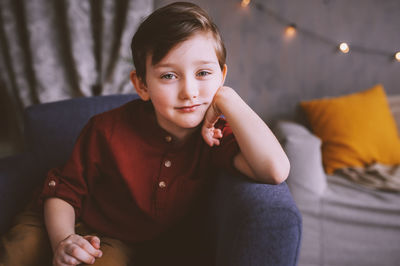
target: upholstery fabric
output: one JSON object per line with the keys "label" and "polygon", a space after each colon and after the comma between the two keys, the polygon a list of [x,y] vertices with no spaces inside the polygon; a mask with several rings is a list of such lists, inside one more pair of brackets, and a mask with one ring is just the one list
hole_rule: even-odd
{"label": "upholstery fabric", "polygon": [[301,238],[301,218],[292,198],[284,196],[289,192],[286,182],[276,186],[249,182],[247,177],[222,174],[216,184],[217,189],[213,194],[214,196],[212,202],[217,203],[213,211],[217,211],[216,244],[216,265],[232,266],[245,265],[297,265],[297,255],[300,250],[298,245]]}
{"label": "upholstery fabric", "polygon": [[314,135],[307,129],[301,125],[290,121],[278,121],[274,129],[289,158],[298,158],[290,162],[292,169],[296,169],[295,178],[292,178],[288,184],[292,191],[296,191],[290,186],[299,186],[312,193],[319,195],[323,193],[326,187],[326,175],[322,166],[321,141],[319,138]]}
{"label": "upholstery fabric", "polygon": [[121,105],[137,97],[134,93],[130,95],[120,95],[100,96],[88,98],[77,98],[72,101],[67,100],[45,104],[35,105],[28,107],[25,113],[25,137],[27,149],[33,152],[38,164],[43,170],[47,170],[52,166],[57,166],[65,162],[71,154],[74,143],[79,133],[91,116],[105,111]]}
{"label": "upholstery fabric", "polygon": [[[400,193],[391,193],[373,190],[354,183],[336,174],[332,175],[322,175],[322,160],[318,166],[315,158],[321,157],[321,147],[315,143],[316,136],[304,126],[295,122],[281,121],[275,131],[282,143],[291,163],[291,171],[287,181],[294,199],[300,210],[303,218],[303,227],[302,242],[299,260],[299,266],[313,266],[360,265],[367,266],[384,265],[393,266],[398,265],[400,258]],[[315,190],[313,184],[317,180],[322,178],[326,184],[324,190]],[[292,141],[301,135],[302,140],[296,143]]]}
{"label": "upholstery fabric", "polygon": [[28,153],[24,153],[15,156],[2,159],[0,159],[0,233],[1,235],[10,224],[13,218],[24,206],[32,195],[32,188],[39,185],[41,179],[38,175],[38,169],[36,166],[33,155]]}
{"label": "upholstery fabric", "polygon": [[393,115],[396,122],[399,135],[400,138],[400,95],[390,95],[388,100],[389,100],[390,109],[391,109]]}

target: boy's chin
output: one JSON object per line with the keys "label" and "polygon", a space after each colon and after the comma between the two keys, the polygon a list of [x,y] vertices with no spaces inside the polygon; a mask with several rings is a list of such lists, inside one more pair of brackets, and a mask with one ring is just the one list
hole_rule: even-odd
{"label": "boy's chin", "polygon": [[201,126],[202,126],[204,120],[195,120],[193,121],[185,121],[179,124],[181,125],[178,125],[182,128],[189,129],[195,129]]}
{"label": "boy's chin", "polygon": [[195,129],[201,126],[202,125],[202,121],[195,123],[186,123],[180,127],[187,129]]}

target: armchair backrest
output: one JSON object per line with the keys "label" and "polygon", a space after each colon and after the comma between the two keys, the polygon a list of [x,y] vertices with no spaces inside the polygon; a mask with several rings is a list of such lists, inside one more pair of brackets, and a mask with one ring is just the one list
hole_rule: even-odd
{"label": "armchair backrest", "polygon": [[26,108],[24,120],[25,144],[27,151],[33,153],[40,174],[42,174],[51,168],[63,164],[71,154],[74,143],[82,128],[93,115],[106,111],[119,106],[138,97],[137,95],[131,94],[126,95],[115,95],[99,96],[84,98],[78,98],[36,105]]}

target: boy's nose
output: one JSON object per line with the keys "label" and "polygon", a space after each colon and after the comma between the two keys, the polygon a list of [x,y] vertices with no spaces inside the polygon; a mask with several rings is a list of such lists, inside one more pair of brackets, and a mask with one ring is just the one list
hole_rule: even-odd
{"label": "boy's nose", "polygon": [[187,78],[183,80],[182,81],[181,87],[180,89],[180,93],[179,97],[182,99],[188,99],[197,98],[198,96],[199,91],[197,82],[193,80]]}

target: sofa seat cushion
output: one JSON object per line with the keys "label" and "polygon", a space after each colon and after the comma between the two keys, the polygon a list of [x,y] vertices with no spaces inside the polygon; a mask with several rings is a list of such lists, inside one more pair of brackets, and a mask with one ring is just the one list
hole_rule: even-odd
{"label": "sofa seat cushion", "polygon": [[303,217],[303,238],[299,262],[299,266],[322,265],[361,265],[365,266],[386,265],[397,265],[400,260],[400,248],[399,244],[400,234],[400,193],[391,193],[374,190],[360,186],[336,174],[327,176],[327,187],[323,195],[312,194],[300,187],[292,188],[292,192]]}

